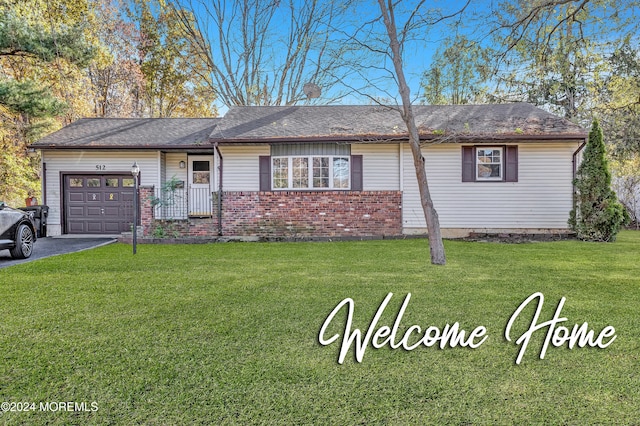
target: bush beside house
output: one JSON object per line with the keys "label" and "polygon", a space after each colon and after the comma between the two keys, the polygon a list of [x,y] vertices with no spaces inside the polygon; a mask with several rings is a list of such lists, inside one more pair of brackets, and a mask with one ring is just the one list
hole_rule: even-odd
{"label": "bush beside house", "polygon": [[622,226],[629,221],[629,217],[624,207],[619,201],[615,193],[611,188],[611,176],[605,154],[605,146],[603,140],[603,134],[598,122],[594,120],[582,161],[578,169],[574,180],[575,190],[575,205],[570,214],[569,224],[578,237],[583,240],[608,242],[615,241],[616,236]]}

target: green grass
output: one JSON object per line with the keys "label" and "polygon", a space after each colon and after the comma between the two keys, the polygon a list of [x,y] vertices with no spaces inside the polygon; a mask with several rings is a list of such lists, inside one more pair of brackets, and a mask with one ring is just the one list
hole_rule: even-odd
{"label": "green grass", "polygon": [[[640,232],[622,232],[615,244],[596,244],[573,241],[521,244],[446,242],[448,264],[444,267],[430,266],[426,240],[319,243],[239,243],[182,246],[140,245],[134,258],[128,245],[116,244],[89,251],[45,259],[0,270],[0,401],[66,401],[98,403],[97,412],[13,412],[0,414],[0,423],[13,424],[596,424],[639,424],[640,412]],[[339,341],[327,347],[318,344],[318,332],[328,314],[345,297],[355,300],[354,327],[366,329],[380,303],[389,292],[395,293],[379,324],[391,326],[407,292],[413,294],[402,322],[402,330],[412,325],[441,327],[458,321],[467,332],[480,325],[487,327],[489,339],[477,349],[421,347],[412,351],[368,348],[361,363],[355,362],[352,347],[344,365],[338,365]],[[542,292],[546,298],[540,321],[550,319],[561,297],[567,298],[562,314],[570,327],[586,321],[597,333],[608,324],[616,328],[617,339],[607,348],[549,348],[543,361],[537,357],[545,330],[538,332],[519,366],[514,363],[519,347],[503,338],[506,322],[523,300],[534,292]],[[531,305],[516,324],[516,336],[523,332],[534,313]],[[328,331],[343,332],[346,314],[342,311]]]}

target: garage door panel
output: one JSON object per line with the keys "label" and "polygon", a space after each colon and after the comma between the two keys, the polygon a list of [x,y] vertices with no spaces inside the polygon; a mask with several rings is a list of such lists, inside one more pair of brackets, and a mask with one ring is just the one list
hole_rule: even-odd
{"label": "garage door panel", "polygon": [[84,233],[84,222],[75,222],[75,221],[69,223],[67,229],[68,227],[68,233]]}
{"label": "garage door panel", "polygon": [[91,221],[93,222],[87,222],[87,228],[86,228],[88,233],[103,233],[103,223],[101,222],[97,222]]}
{"label": "garage door panel", "polygon": [[121,210],[120,206],[105,206],[104,209],[104,216],[111,217],[117,217],[121,215]]}
{"label": "garage door panel", "polygon": [[84,206],[70,206],[68,211],[70,216],[73,217],[83,217],[86,215]]}
{"label": "garage door panel", "polygon": [[132,181],[131,175],[124,174],[120,175],[74,174],[75,175],[65,175],[64,183],[65,199],[64,211],[65,217],[65,232],[74,234],[91,233],[105,233],[112,234],[130,231],[133,219],[133,189],[130,185]]}
{"label": "garage door panel", "polygon": [[118,192],[109,192],[105,194],[105,200],[110,203],[118,203],[120,200],[120,193]]}
{"label": "garage door panel", "polygon": [[80,192],[78,192],[72,191],[74,192],[69,192],[69,201],[74,202],[84,202],[85,198],[85,194]]}
{"label": "garage door panel", "polygon": [[103,200],[102,193],[96,192],[89,192],[87,198],[87,202],[92,203],[101,203]]}
{"label": "garage door panel", "polygon": [[87,206],[86,211],[86,216],[92,217],[93,216],[100,216],[102,215],[102,211],[103,209],[99,206]]}
{"label": "garage door panel", "polygon": [[111,222],[108,221],[104,222],[104,231],[110,233],[118,233],[122,232],[120,222]]}

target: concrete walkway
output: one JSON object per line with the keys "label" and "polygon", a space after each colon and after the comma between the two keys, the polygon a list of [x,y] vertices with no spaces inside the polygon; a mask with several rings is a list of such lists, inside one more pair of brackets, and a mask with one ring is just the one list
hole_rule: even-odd
{"label": "concrete walkway", "polygon": [[16,260],[12,259],[8,250],[0,250],[0,268],[6,267],[35,260],[57,255],[75,252],[95,248],[104,245],[116,242],[116,236],[92,235],[90,236],[84,235],[80,237],[71,236],[41,238],[36,241],[33,252],[31,257],[27,259]]}

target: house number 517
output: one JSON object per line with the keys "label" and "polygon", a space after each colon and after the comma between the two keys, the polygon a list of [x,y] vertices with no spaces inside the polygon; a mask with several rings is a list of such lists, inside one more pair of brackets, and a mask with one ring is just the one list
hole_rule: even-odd
{"label": "house number 517", "polygon": [[96,170],[101,171],[107,170],[106,169],[106,165],[96,165]]}

